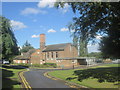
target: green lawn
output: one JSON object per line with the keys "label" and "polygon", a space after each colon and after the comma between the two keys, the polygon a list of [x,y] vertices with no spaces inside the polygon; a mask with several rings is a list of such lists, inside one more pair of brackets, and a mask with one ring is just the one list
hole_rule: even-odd
{"label": "green lawn", "polygon": [[[87,69],[83,69],[67,70],[55,71],[49,72],[49,75],[65,80],[76,83],[82,85],[93,88],[118,88],[118,81],[113,82],[115,81],[113,80],[117,80],[119,76],[118,77],[119,72],[118,74],[118,64],[105,64],[107,65],[98,66]],[[119,66],[119,70],[120,68]],[[120,66],[120,63],[119,65]]]}
{"label": "green lawn", "polygon": [[2,69],[2,88],[21,88],[21,84],[19,79],[18,72],[25,70],[25,69],[18,68],[7,66],[3,66]]}

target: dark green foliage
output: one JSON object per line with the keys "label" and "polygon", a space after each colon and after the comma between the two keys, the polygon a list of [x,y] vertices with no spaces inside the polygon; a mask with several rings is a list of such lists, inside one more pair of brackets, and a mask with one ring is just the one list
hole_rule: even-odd
{"label": "dark green foliage", "polygon": [[17,45],[17,41],[12,30],[10,23],[10,21],[4,17],[0,16],[0,21],[1,19],[0,26],[0,40],[1,38],[0,43],[0,55],[2,56],[2,60],[3,59],[11,60],[9,59],[15,55],[18,55],[19,53]]}
{"label": "dark green foliage", "polygon": [[[119,78],[120,74],[119,73],[120,67],[107,67],[105,68],[100,68],[92,69],[78,70],[74,71],[74,75],[78,76],[79,77],[75,77],[79,80],[78,81],[82,82],[84,79],[93,78],[94,79],[95,78],[99,80],[97,81],[101,83],[104,82],[116,82],[120,81],[120,76]],[[71,78],[69,78],[71,77],[67,78],[67,80],[70,80],[75,78]]]}
{"label": "dark green foliage", "polygon": [[97,58],[96,63],[104,63],[103,59],[98,59]]}
{"label": "dark green foliage", "polygon": [[[120,44],[120,40],[119,42],[117,42],[110,37],[106,37],[102,38],[102,40],[100,44],[100,49],[102,52],[103,57],[106,58],[117,58],[115,59],[120,58],[120,53],[118,53],[120,50],[120,46],[119,48]],[[117,43],[119,44],[116,44]],[[113,47],[114,47],[114,48],[113,49]]]}
{"label": "dark green foliage", "polygon": [[38,64],[33,64],[30,66],[35,67],[44,67],[42,65]]}
{"label": "dark green foliage", "polygon": [[88,57],[91,57],[102,58],[102,56],[101,52],[92,52],[88,54]]}
{"label": "dark green foliage", "polygon": [[2,69],[2,90],[6,89],[7,88],[11,89],[12,90],[14,88],[13,85],[20,85],[21,84],[16,78],[14,79],[8,78],[11,77],[14,75],[13,71],[8,70],[4,69]]}
{"label": "dark green foliage", "polygon": [[29,46],[25,46],[27,47],[21,47],[23,48],[19,51],[22,53],[23,51],[24,53],[29,51],[29,50],[34,48],[30,46]]}
{"label": "dark green foliage", "polygon": [[47,65],[52,66],[56,68],[57,67],[56,63],[44,63],[44,65]]}
{"label": "dark green foliage", "polygon": [[[9,70],[2,69],[2,73],[3,71],[2,76],[3,77],[9,77],[15,75],[11,72],[13,71],[7,71]],[[5,66],[2,67],[7,68]]]}
{"label": "dark green foliage", "polygon": [[[72,7],[74,12],[77,11],[82,15],[78,17],[75,17],[73,20],[71,31],[73,29],[75,29],[75,33],[72,34],[75,34],[77,38],[78,37],[82,38],[84,40],[88,40],[85,42],[92,40],[94,40],[95,36],[99,33],[100,34],[104,36],[104,38],[101,42],[102,46],[101,44],[100,50],[103,52],[103,56],[109,57],[120,58],[120,52],[119,54],[120,46],[120,32],[119,25],[120,27],[119,21],[120,23],[120,17],[119,19],[120,12],[119,8],[120,8],[119,2],[113,3],[114,2],[110,3],[111,2],[106,3],[100,2],[96,3],[92,2],[93,3],[70,3]],[[107,36],[105,36],[103,35],[107,34]],[[105,39],[106,37],[106,41]],[[81,44],[81,41],[80,42]]]}
{"label": "dark green foliage", "polygon": [[28,42],[27,40],[23,46],[24,47],[31,46],[30,42],[29,44]]}
{"label": "dark green foliage", "polygon": [[119,54],[120,50],[120,29],[119,28],[120,24],[119,21],[120,23],[120,18],[117,17],[112,20],[114,22],[112,22],[110,27],[111,27],[108,32],[108,36],[102,38],[100,45],[100,50],[104,53],[102,53],[105,58],[109,58],[107,57],[112,58],[120,58],[120,52]]}
{"label": "dark green foliage", "polygon": [[[120,22],[120,8],[120,2],[68,2],[68,3],[72,8],[74,13],[79,13],[79,16],[74,17],[73,20],[73,21],[69,26],[70,31],[74,30],[76,31],[72,33],[73,39],[73,41],[75,37],[75,39],[74,44],[75,42],[77,46],[79,42],[81,52],[83,52],[80,54],[84,54],[87,50],[86,46],[88,43],[88,42],[92,40],[94,43],[95,41],[96,35],[100,35],[104,36],[104,39],[101,40],[104,40],[100,43],[102,44],[100,49],[103,53],[103,55],[107,57],[120,58],[120,52],[119,54],[120,46],[120,28],[119,30]],[[57,8],[61,6],[63,7],[65,3],[65,2],[63,3],[55,3],[58,5],[55,5]],[[110,47],[109,45],[110,43]],[[115,50],[115,54],[114,52]]]}
{"label": "dark green foliage", "polygon": [[6,65],[2,65],[3,68],[10,69],[23,69],[28,68],[28,64],[19,64],[15,65],[10,65],[12,66]]}
{"label": "dark green foliage", "polygon": [[43,64],[34,64],[30,65],[30,67],[34,67],[43,68],[56,68],[58,66],[54,63],[45,63]]}
{"label": "dark green foliage", "polygon": [[25,68],[29,68],[30,64],[28,63],[20,63],[18,64],[13,64],[16,66],[20,69],[21,66],[21,69]]}
{"label": "dark green foliage", "polygon": [[31,46],[30,42],[29,44],[27,40],[24,45],[23,44],[21,51],[20,49],[21,54],[22,52],[26,53],[27,52],[31,49],[35,49]]}
{"label": "dark green foliage", "polygon": [[[7,89],[7,90],[13,90],[13,89],[16,89],[14,88],[14,85],[21,85],[21,82],[20,81],[18,81],[18,77],[14,77],[15,74],[18,75],[18,71],[16,71],[21,69],[21,70],[25,68],[22,68],[18,66],[9,66],[9,65],[2,65],[3,68],[2,68],[2,90],[6,90]],[[10,71],[9,69],[11,69]],[[18,90],[20,90],[18,89]],[[14,70],[13,70],[14,69]],[[14,78],[13,77],[14,77]]]}

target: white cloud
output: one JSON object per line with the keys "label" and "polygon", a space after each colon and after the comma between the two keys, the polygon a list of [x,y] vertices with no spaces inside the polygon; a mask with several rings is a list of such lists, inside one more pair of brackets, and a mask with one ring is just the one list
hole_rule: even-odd
{"label": "white cloud", "polygon": [[[56,0],[40,0],[38,4],[36,5],[40,8],[43,8],[48,7],[49,8],[53,8],[55,3],[58,1]],[[61,7],[60,6],[59,11],[63,13],[63,14],[67,12],[68,11],[70,6],[66,3],[65,3],[63,8]],[[63,2],[65,1],[60,1]]]}
{"label": "white cloud", "polygon": [[25,24],[19,21],[17,21],[11,20],[10,22],[12,27],[13,27],[14,30],[17,30],[22,29],[27,27]]}
{"label": "white cloud", "polygon": [[50,29],[46,32],[51,33],[53,33],[57,31],[53,29]]}
{"label": "white cloud", "polygon": [[38,38],[40,36],[38,35],[32,35],[31,38]]}
{"label": "white cloud", "polygon": [[70,30],[67,28],[61,28],[61,31],[64,32]]}
{"label": "white cloud", "polygon": [[96,39],[100,40],[102,37],[101,35],[96,35]]}
{"label": "white cloud", "polygon": [[45,11],[33,8],[25,8],[22,12],[21,10],[21,14],[24,15],[33,14],[37,14],[39,13],[44,14],[48,12]]}
{"label": "white cloud", "polygon": [[56,1],[57,0],[40,0],[37,6],[41,8],[49,7],[50,8],[54,7],[54,5]]}
{"label": "white cloud", "polygon": [[67,3],[63,5],[65,6],[62,8],[60,8],[60,10],[63,14],[69,11],[69,7],[70,7]]}

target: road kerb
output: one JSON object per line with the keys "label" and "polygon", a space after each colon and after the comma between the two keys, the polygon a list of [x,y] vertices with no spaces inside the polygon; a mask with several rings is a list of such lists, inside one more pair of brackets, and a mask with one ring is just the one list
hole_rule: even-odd
{"label": "road kerb", "polygon": [[70,82],[64,80],[59,78],[54,77],[48,74],[49,72],[53,72],[52,71],[48,71],[44,73],[44,77],[45,76],[53,80],[60,80],[64,82],[66,82],[64,83],[72,88],[76,88],[78,90],[85,88],[85,90],[89,90],[91,89],[85,86],[81,85],[80,85]]}
{"label": "road kerb", "polygon": [[[27,86],[23,79],[22,72],[21,73],[20,71],[19,76],[20,77],[22,84],[23,82],[24,88],[27,88]],[[22,87],[23,87],[23,86],[22,85]]]}
{"label": "road kerb", "polygon": [[29,84],[25,78],[23,74],[24,72],[28,72],[26,71],[21,71],[23,72],[19,72],[19,76],[21,80],[21,81],[23,84],[25,89],[30,90],[32,90],[31,86]]}

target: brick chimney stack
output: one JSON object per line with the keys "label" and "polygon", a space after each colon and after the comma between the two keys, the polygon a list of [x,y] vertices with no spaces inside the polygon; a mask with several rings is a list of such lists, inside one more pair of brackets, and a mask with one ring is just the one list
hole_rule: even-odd
{"label": "brick chimney stack", "polygon": [[45,34],[40,34],[40,48],[42,51],[45,47]]}

